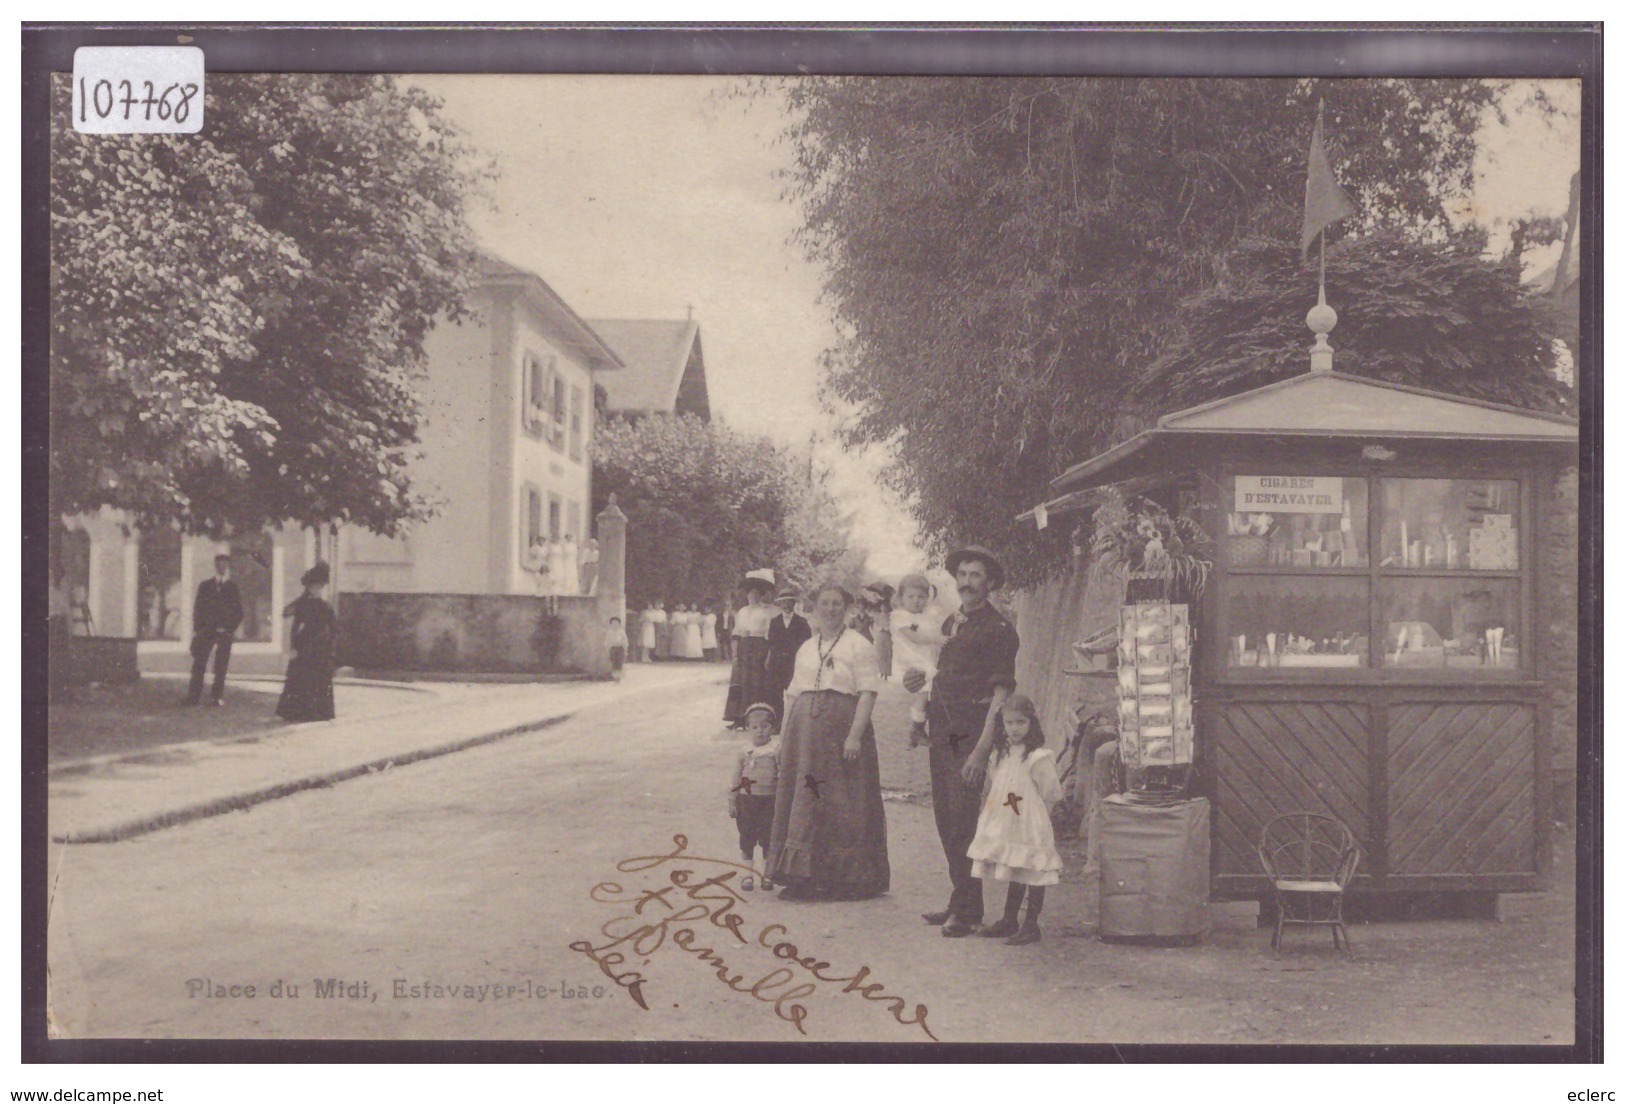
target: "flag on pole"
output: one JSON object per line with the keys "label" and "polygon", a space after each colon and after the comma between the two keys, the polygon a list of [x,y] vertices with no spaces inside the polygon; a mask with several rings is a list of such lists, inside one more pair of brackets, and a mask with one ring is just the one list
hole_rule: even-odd
{"label": "flag on pole", "polygon": [[1302,234],[1302,251],[1305,258],[1313,240],[1331,225],[1356,213],[1357,208],[1337,182],[1328,158],[1322,137],[1323,117],[1323,100],[1320,106],[1310,148],[1305,198],[1305,210]]}

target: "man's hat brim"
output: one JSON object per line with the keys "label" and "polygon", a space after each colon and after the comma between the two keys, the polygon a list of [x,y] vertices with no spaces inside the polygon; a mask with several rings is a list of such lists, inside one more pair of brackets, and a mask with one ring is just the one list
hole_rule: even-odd
{"label": "man's hat brim", "polygon": [[1001,588],[1005,580],[1005,572],[1002,564],[992,552],[983,546],[969,546],[950,553],[944,563],[949,574],[957,575],[958,568],[965,560],[973,560],[983,563],[988,571],[990,587],[996,589]]}

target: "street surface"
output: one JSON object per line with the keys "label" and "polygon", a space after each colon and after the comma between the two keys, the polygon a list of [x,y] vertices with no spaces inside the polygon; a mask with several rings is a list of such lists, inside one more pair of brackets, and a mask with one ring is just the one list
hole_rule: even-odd
{"label": "street surface", "polygon": [[[578,693],[582,706],[556,726],[109,844],[53,845],[49,952],[53,1031],[62,1037],[863,1041],[867,1042],[1570,1043],[1573,1026],[1572,847],[1561,852],[1570,870],[1553,893],[1505,899],[1505,921],[1355,925],[1353,960],[1338,958],[1318,933],[1290,932],[1287,954],[1272,955],[1267,932],[1230,925],[1196,947],[1165,949],[1106,945],[1084,934],[1074,848],[1065,882],[1050,892],[1041,944],[1017,949],[991,939],[943,940],[918,914],[941,905],[948,887],[928,800],[888,800],[892,892],[864,903],[784,903],[769,892],[699,886],[708,878],[741,873],[724,789],[737,739],[720,726],[725,668],[634,669],[621,687],[535,688],[539,716],[548,693]],[[903,697],[892,687],[877,711],[887,789],[920,792],[925,752],[906,750]],[[686,858],[659,862],[683,835]],[[1002,887],[988,887],[989,913],[1002,901]]]}

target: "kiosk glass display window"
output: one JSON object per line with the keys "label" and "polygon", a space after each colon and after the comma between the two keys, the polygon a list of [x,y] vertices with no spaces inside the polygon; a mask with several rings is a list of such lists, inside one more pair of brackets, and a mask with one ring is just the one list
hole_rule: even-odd
{"label": "kiosk glass display window", "polygon": [[1383,511],[1379,564],[1386,569],[1513,571],[1519,570],[1519,498],[1516,480],[1388,478],[1383,481]]}
{"label": "kiosk glass display window", "polygon": [[1461,671],[1489,675],[1516,673],[1520,665],[1519,585],[1515,579],[1468,577],[1458,578],[1384,578],[1378,595],[1383,634],[1382,665],[1388,668]]}

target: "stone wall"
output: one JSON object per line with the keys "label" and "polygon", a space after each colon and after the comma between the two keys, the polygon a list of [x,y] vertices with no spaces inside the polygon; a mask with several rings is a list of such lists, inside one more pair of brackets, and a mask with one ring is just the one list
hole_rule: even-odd
{"label": "stone wall", "polygon": [[355,667],[358,672],[412,672],[532,675],[565,674],[602,675],[605,661],[604,628],[595,597],[559,597],[550,613],[545,599],[528,595],[431,594],[366,592],[342,594],[339,599],[340,664]]}

